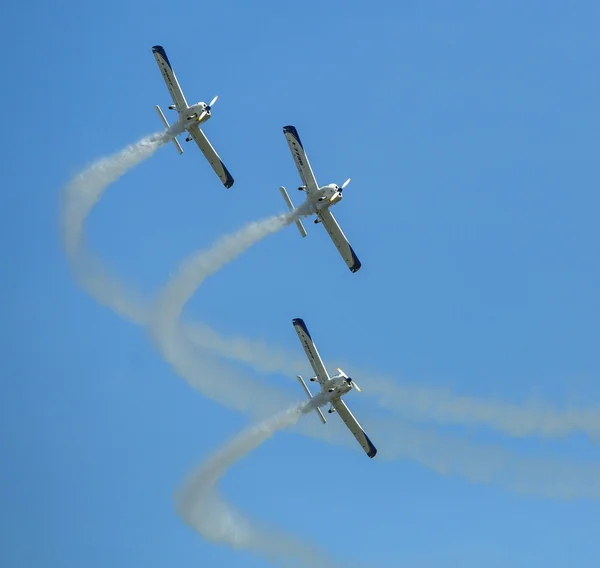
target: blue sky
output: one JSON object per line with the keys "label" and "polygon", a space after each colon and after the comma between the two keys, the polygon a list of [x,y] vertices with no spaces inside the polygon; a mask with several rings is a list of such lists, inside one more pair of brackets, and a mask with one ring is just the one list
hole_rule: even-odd
{"label": "blue sky", "polygon": [[[267,566],[266,560],[205,541],[183,524],[173,509],[173,492],[193,467],[250,422],[248,417],[220,406],[189,387],[156,352],[144,330],[116,316],[75,284],[62,248],[58,223],[60,190],[79,169],[162,127],[152,105],[172,102],[150,50],[155,43],[165,47],[189,102],[220,96],[205,131],[237,182],[226,192],[197,148],[187,144],[182,157],[168,144],[109,189],[87,224],[87,244],[125,281],[149,297],[157,292],[184,257],[245,223],[286,210],[277,186],[298,187],[299,179],[281,129],[286,123],[297,126],[319,183],[352,181],[334,213],[364,265],[358,274],[350,274],[322,228],[307,222],[308,237],[302,240],[293,226],[267,238],[206,282],[186,309],[186,319],[205,322],[225,336],[240,335],[302,356],[290,319],[304,317],[323,357],[363,370],[358,383],[369,391],[369,371],[405,383],[519,405],[533,399],[557,407],[598,405],[600,366],[597,157],[600,90],[596,3],[523,2],[329,3],[308,2],[293,6],[271,2],[176,5],[109,1],[96,8],[66,1],[51,7],[29,2],[0,8],[4,39],[4,204],[2,208],[4,395],[0,399],[2,470],[2,564],[13,567],[144,566],[149,568],[207,562],[214,566]],[[447,476],[413,459],[369,459],[356,450],[283,431],[229,471],[221,491],[247,514],[316,542],[337,558],[376,562],[382,566],[594,566],[600,529],[597,501],[548,499],[509,490],[510,463],[502,463],[491,483],[473,483],[452,468]],[[496,448],[524,458],[597,466],[597,447],[581,432],[558,439],[509,437],[490,429],[418,422],[411,427],[464,442],[475,465]],[[244,374],[302,400],[300,387],[283,374],[267,377],[245,367]],[[347,401],[367,430],[380,418],[377,409],[352,392]],[[373,441],[382,451],[392,433]]]}

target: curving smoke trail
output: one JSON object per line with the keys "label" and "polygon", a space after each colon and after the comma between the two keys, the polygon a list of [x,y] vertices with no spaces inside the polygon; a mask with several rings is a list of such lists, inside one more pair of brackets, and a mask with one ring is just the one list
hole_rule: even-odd
{"label": "curving smoke trail", "polygon": [[[230,344],[205,326],[183,326],[181,315],[186,304],[207,278],[279,226],[285,217],[287,223],[292,222],[291,218],[283,216],[250,224],[236,232],[220,239],[206,250],[194,254],[182,262],[179,269],[166,285],[156,302],[154,314],[150,326],[155,340],[163,356],[176,372],[204,394],[233,409],[258,417],[270,415],[290,403],[280,392],[223,368],[213,354],[227,355],[230,349],[240,349],[246,363],[262,361],[257,367],[277,370],[277,360],[286,372],[292,371],[289,361],[296,360],[280,352],[276,358],[268,356],[269,347],[235,338]],[[384,449],[380,455],[387,459],[408,458],[441,473],[450,472],[475,482],[495,483],[513,491],[525,491],[532,495],[557,498],[600,498],[597,466],[565,466],[560,461],[532,459],[493,448],[478,447],[457,438],[441,436],[413,427],[402,420],[396,418],[377,430],[377,438]],[[297,426],[305,435],[356,448],[354,440],[337,421],[331,421],[324,429],[315,421],[305,421]],[[205,343],[199,340],[200,334],[211,339]]]}
{"label": "curving smoke trail", "polygon": [[348,562],[339,563],[328,557],[327,553],[305,542],[269,527],[262,526],[254,520],[249,520],[241,513],[223,501],[217,492],[217,485],[229,468],[272,436],[276,432],[295,424],[302,415],[327,402],[324,397],[315,397],[310,401],[292,406],[286,410],[246,429],[217,451],[192,472],[185,484],[177,491],[175,499],[177,511],[183,521],[205,538],[213,542],[226,544],[235,549],[247,550],[264,556],[274,563],[286,563],[299,562],[303,565],[319,568],[350,567]]}
{"label": "curving smoke trail", "polygon": [[[181,263],[178,271],[165,286],[154,303],[148,323],[149,331],[163,357],[170,363],[176,372],[205,395],[232,409],[251,413],[256,417],[263,417],[280,409],[285,399],[276,391],[263,385],[231,373],[224,373],[223,369],[207,349],[200,352],[205,356],[200,358],[188,340],[186,329],[180,320],[184,307],[205,280],[266,236],[280,230],[300,217],[306,215],[306,209],[299,209],[293,214],[285,214],[250,223],[236,232],[219,239],[207,249],[193,254]],[[220,380],[214,380],[215,374],[207,372],[207,364],[220,375]]]}
{"label": "curving smoke trail", "polygon": [[[342,366],[353,369],[352,375],[367,377],[368,385],[363,394],[376,398],[380,406],[399,413],[412,420],[430,423],[483,426],[513,437],[539,436],[553,438],[580,432],[587,434],[593,441],[600,441],[600,406],[555,408],[542,401],[532,401],[522,404],[518,404],[457,394],[445,389],[407,383],[403,384],[389,378],[378,376],[371,371],[358,368],[345,361]],[[265,373],[277,372],[293,377],[305,367],[306,362],[301,353],[289,351],[276,346],[238,336],[224,337],[204,323],[195,323],[188,326],[186,333],[193,345],[208,350],[222,358],[242,362],[257,371]],[[337,363],[330,366],[336,368]]]}
{"label": "curving smoke trail", "polygon": [[[97,161],[69,182],[63,193],[62,226],[65,249],[78,283],[98,301],[134,323],[146,326],[158,348],[177,373],[205,395],[224,405],[258,418],[264,418],[291,404],[290,397],[221,365],[215,355],[243,361],[262,371],[294,372],[306,362],[295,353],[290,359],[284,352],[239,338],[226,341],[205,325],[186,326],[181,323],[181,315],[186,303],[206,279],[265,237],[278,231],[306,212],[276,216],[250,224],[235,233],[219,239],[213,246],[188,258],[151,306],[140,300],[140,295],[125,288],[84,246],[84,227],[86,219],[107,188],[130,169],[149,157],[175,134],[173,130],[149,136],[111,156]],[[441,473],[453,473],[475,482],[497,483],[509,489],[556,498],[590,497],[600,498],[598,466],[573,466],[559,462],[549,463],[487,448],[478,448],[460,439],[442,438],[425,430],[413,428],[401,420],[395,420],[375,430],[382,457],[411,459]],[[382,399],[380,403],[417,419],[440,422],[484,424],[513,435],[542,434],[552,436],[578,430],[594,433],[598,431],[598,416],[595,411],[561,413],[551,408],[512,407],[498,402],[483,401],[419,387],[400,387],[388,381],[369,379],[370,391]],[[281,427],[291,426],[296,420],[278,415],[268,422],[273,431],[260,427],[240,435],[247,445],[226,446],[194,479],[204,480],[186,487],[198,489],[203,507],[212,506],[226,523],[216,535],[198,519],[198,507],[183,508],[181,499],[177,508],[206,532],[205,536],[268,554],[275,553],[264,542],[265,532],[249,532],[247,521],[227,507],[212,490],[227,467]],[[359,450],[348,432],[334,420],[324,428],[315,421],[304,421],[297,426],[304,434]]]}
{"label": "curving smoke trail", "polygon": [[139,294],[131,294],[116,278],[111,276],[108,269],[96,258],[87,252],[84,241],[84,226],[87,218],[106,190],[128,171],[152,156],[156,150],[182,132],[182,128],[174,125],[167,130],[144,137],[137,142],[112,155],[97,160],[74,177],[63,190],[61,206],[61,230],[66,253],[68,257],[75,277],[80,286],[85,289],[101,304],[109,307],[120,315],[136,323],[142,323],[145,316],[145,310],[139,299]]}
{"label": "curving smoke trail", "polygon": [[[236,234],[222,239],[205,254],[194,255],[185,266],[180,278],[172,281],[158,298],[153,307],[139,300],[140,294],[127,288],[95,257],[86,250],[84,239],[85,221],[108,187],[128,171],[148,158],[175,134],[174,129],[148,136],[118,152],[95,162],[76,176],[63,190],[61,227],[65,249],[77,282],[99,302],[134,323],[147,326],[159,349],[185,377],[192,377],[191,384],[208,394],[223,403],[231,399],[231,392],[242,396],[245,403],[234,406],[244,411],[257,410],[251,402],[257,388],[250,392],[247,383],[224,369],[208,355],[202,358],[188,357],[184,335],[178,333],[180,316],[187,297],[191,296],[204,279],[258,241],[306,214],[304,209],[252,223]],[[313,566],[334,566],[333,561],[311,545],[270,529],[260,529],[245,519],[222,501],[215,492],[215,485],[227,467],[268,438],[276,431],[296,422],[303,413],[313,409],[320,398],[316,396],[311,402],[298,405],[243,433],[226,447],[195,476],[183,502],[178,499],[178,509],[186,521],[195,525],[196,529],[208,539],[221,539],[233,546],[247,548],[274,558],[291,559]],[[289,399],[270,391],[264,393],[263,415],[289,404]],[[205,517],[197,512],[200,503]],[[210,523],[202,523],[202,518],[210,518]]]}
{"label": "curving smoke trail", "polygon": [[[537,435],[551,437],[563,436],[575,432],[584,432],[596,440],[600,434],[600,407],[557,409],[538,401],[519,405],[455,394],[446,390],[396,382],[358,369],[354,372],[369,377],[369,388],[364,394],[376,397],[381,405],[418,421],[468,425],[482,425],[512,436]],[[172,129],[148,136],[117,153],[99,160],[79,174],[63,189],[62,228],[65,248],[77,280],[98,302],[109,307],[122,316],[137,324],[147,323],[148,305],[141,301],[139,293],[131,292],[97,259],[87,253],[84,244],[84,222],[107,188],[129,170],[148,158],[177,132]],[[251,224],[236,233],[221,240],[212,248],[210,256],[196,254],[196,267],[187,262],[188,279],[182,274],[164,289],[160,308],[166,316],[171,308],[167,298],[184,298],[178,309],[179,315],[184,304],[206,278],[263,238],[295,220],[292,215],[287,214]],[[293,375],[303,368],[304,361],[296,352],[289,353],[277,347],[239,337],[223,338],[205,324],[178,328],[179,343],[190,342],[208,352],[245,363],[260,371],[285,373]],[[153,335],[165,335],[155,325]],[[221,403],[231,406],[219,396]],[[177,281],[179,289],[172,288]]]}

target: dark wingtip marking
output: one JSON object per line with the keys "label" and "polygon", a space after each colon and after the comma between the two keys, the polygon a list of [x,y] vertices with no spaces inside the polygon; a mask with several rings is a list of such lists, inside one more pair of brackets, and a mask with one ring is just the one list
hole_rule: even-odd
{"label": "dark wingtip marking", "polygon": [[377,453],[377,450],[369,438],[363,430],[363,434],[364,434],[369,447],[369,451],[367,453],[368,457],[371,458],[375,457]]}
{"label": "dark wingtip marking", "polygon": [[158,53],[164,59],[168,66],[172,69],[170,62],[165,51],[163,47],[159,45],[156,45],[152,47],[152,52],[154,53]]}
{"label": "dark wingtip marking", "polygon": [[360,269],[362,265],[351,246],[350,245],[350,250],[353,260],[353,264],[350,268],[351,272],[355,273],[356,272]]}
{"label": "dark wingtip marking", "polygon": [[299,135],[296,128],[293,125],[283,126],[283,132],[291,134],[297,141],[299,145],[303,148]]}
{"label": "dark wingtip marking", "polygon": [[303,319],[299,318],[295,318],[291,321],[293,321],[293,325],[296,326],[300,327],[308,337],[312,340],[312,338],[309,332]]}
{"label": "dark wingtip marking", "polygon": [[225,174],[226,178],[225,183],[224,181],[224,186],[228,189],[232,187],[234,183],[234,180],[230,173],[225,166],[221,160],[221,165]]}

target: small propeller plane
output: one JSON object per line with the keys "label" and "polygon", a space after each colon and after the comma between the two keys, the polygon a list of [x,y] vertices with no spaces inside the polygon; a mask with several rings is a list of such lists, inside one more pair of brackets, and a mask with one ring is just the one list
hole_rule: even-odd
{"label": "small propeller plane", "polygon": [[[178,111],[178,123],[181,127],[181,132],[185,130],[189,132],[186,142],[194,140],[226,188],[232,188],[234,180],[207,138],[199,126],[209,120],[211,116],[211,109],[219,96],[214,97],[210,104],[199,102],[189,106],[185,98],[163,46],[157,45],[151,48],[174,103],[167,108]],[[155,105],[157,112],[166,128],[170,126],[160,107]],[[183,150],[177,138],[173,136],[172,140],[180,155],[183,154]]]}
{"label": "small propeller plane", "polygon": [[[370,459],[376,456],[377,450],[341,397],[352,389],[362,392],[355,381],[338,368],[338,374],[330,378],[305,323],[301,318],[294,318],[293,324],[302,345],[316,375],[311,377],[309,381],[317,381],[320,385],[321,393],[327,393],[331,404],[328,413],[337,412],[340,417],[359,443]],[[310,400],[313,396],[301,376],[296,375]],[[314,408],[324,425],[327,420],[319,407]]]}
{"label": "small propeller plane", "polygon": [[[320,187],[318,185],[297,131],[294,126],[289,125],[282,128],[303,184],[297,189],[306,193],[306,199],[311,211],[317,215],[314,224],[322,223],[350,270],[354,273],[361,269],[361,263],[355,253],[331,212],[330,207],[341,200],[343,191],[350,181],[349,177],[341,187],[333,183]],[[294,207],[286,189],[282,186],[280,191],[289,209],[293,211]],[[302,236],[306,237],[307,233],[301,220],[297,219],[296,224]]]}

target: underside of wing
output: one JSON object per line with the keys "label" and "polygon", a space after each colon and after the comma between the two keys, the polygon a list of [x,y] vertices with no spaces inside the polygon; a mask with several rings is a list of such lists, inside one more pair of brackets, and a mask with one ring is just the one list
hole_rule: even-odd
{"label": "underside of wing", "polygon": [[345,235],[339,226],[336,220],[328,208],[318,212],[318,215],[323,225],[349,268],[353,273],[358,271],[361,267],[361,263],[348,241]]}
{"label": "underside of wing", "polygon": [[282,128],[287,141],[295,163],[304,186],[305,186],[308,193],[318,190],[318,186],[313,172],[296,129],[294,126],[289,125]]}
{"label": "underside of wing", "polygon": [[302,345],[316,375],[318,381],[321,385],[330,379],[316,347],[304,322],[301,318],[293,318],[293,324]]}
{"label": "underside of wing", "polygon": [[162,46],[157,45],[152,47],[152,51],[168,88],[174,103],[178,112],[182,112],[189,107],[188,105],[165,51]]}
{"label": "underside of wing", "polygon": [[233,178],[210,143],[209,141],[200,128],[196,124],[188,129],[191,135],[217,175],[219,177],[226,188],[231,188],[234,182]]}
{"label": "underside of wing", "polygon": [[332,402],[333,407],[367,454],[369,458],[373,458],[377,454],[377,450],[343,400],[339,398]]}

